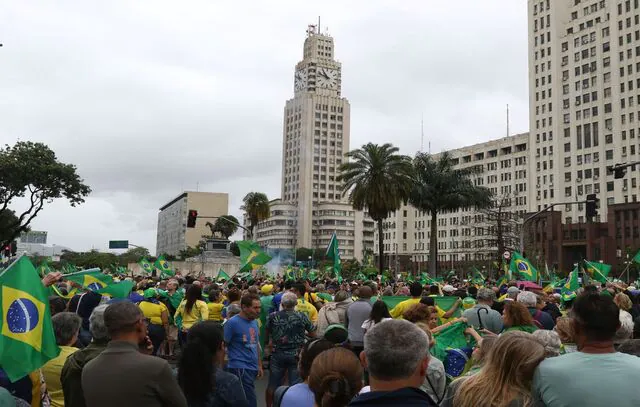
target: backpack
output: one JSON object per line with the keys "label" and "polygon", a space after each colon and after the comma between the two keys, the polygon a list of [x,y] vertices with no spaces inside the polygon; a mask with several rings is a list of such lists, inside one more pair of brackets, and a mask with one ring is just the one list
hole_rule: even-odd
{"label": "backpack", "polygon": [[534,324],[538,329],[544,329],[543,325],[542,324],[538,319],[542,314],[543,313],[539,310],[535,310],[537,311],[532,315]]}
{"label": "backpack", "polygon": [[281,407],[281,404],[284,397],[285,393],[289,390],[290,386],[280,386],[278,387],[277,387],[274,393],[272,406],[275,407]]}

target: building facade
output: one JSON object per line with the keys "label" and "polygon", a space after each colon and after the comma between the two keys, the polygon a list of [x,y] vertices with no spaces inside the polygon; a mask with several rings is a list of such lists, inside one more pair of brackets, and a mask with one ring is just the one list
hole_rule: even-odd
{"label": "building facade", "polygon": [[[640,6],[638,1],[587,0],[534,1],[528,0],[529,58],[530,136],[531,152],[535,151],[530,170],[533,187],[529,190],[530,211],[537,211],[551,204],[584,201],[587,194],[598,194],[600,210],[594,222],[607,221],[609,205],[637,202],[639,193],[637,166],[630,167],[623,179],[615,179],[607,169],[611,165],[634,162],[640,159],[640,107]],[[569,224],[586,222],[584,203],[562,206],[562,222]]]}
{"label": "building facade", "polygon": [[331,234],[335,231],[338,237],[341,254],[346,258],[363,258],[365,250],[370,250],[373,243],[373,222],[365,218],[364,214],[353,210],[341,190],[342,185],[337,179],[345,153],[349,151],[350,127],[350,103],[341,94],[342,76],[340,62],[335,60],[334,39],[327,34],[322,34],[317,26],[309,26],[303,49],[303,58],[295,67],[293,85],[294,97],[285,103],[283,122],[283,146],[281,198],[271,202],[272,217],[257,225],[254,238],[263,246],[292,250],[297,247],[324,248],[328,245]]}
{"label": "building facade", "polygon": [[[218,217],[228,214],[228,193],[217,193],[186,191],[159,208],[158,219],[156,253],[161,254],[178,255],[181,250],[197,246],[203,237],[211,234],[210,230],[206,225],[207,221],[212,223],[216,221],[211,217]],[[198,218],[195,228],[187,228],[187,216],[189,210],[198,210]]]}
{"label": "building facade", "polygon": [[[437,256],[439,268],[449,270],[454,269],[468,262],[495,261],[501,256],[498,241],[499,235],[506,249],[513,249],[517,247],[521,221],[528,209],[529,169],[529,134],[525,133],[449,151],[457,168],[475,167],[477,173],[472,177],[475,185],[487,187],[495,195],[494,208],[480,211],[474,209],[453,211],[439,214],[436,220],[438,237]],[[426,270],[429,256],[429,243],[431,235],[431,216],[406,204],[384,222],[383,240],[387,267],[393,270]],[[378,255],[377,243],[373,251]],[[377,230],[373,239],[377,242]],[[439,154],[435,154],[433,158],[438,159]]]}

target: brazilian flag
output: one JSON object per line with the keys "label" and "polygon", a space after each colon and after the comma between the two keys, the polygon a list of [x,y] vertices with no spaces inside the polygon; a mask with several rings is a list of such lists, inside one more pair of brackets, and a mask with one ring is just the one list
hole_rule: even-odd
{"label": "brazilian flag", "polygon": [[538,279],[538,273],[531,263],[519,253],[514,251],[512,255],[510,266],[510,270],[513,275],[517,276],[521,280],[531,281],[536,282]]}
{"label": "brazilian flag", "polygon": [[0,308],[2,312],[2,318],[0,322],[0,364],[9,378],[13,382],[40,368],[48,361],[58,356],[60,351],[57,345],[52,325],[47,291],[42,284],[37,271],[27,257],[22,256],[0,275]]}
{"label": "brazilian flag", "polygon": [[152,265],[146,258],[142,258],[138,263],[146,274],[151,274],[153,270],[153,266]]}
{"label": "brazilian flag", "polygon": [[102,273],[99,268],[96,268],[87,270],[66,275],[64,277],[66,280],[74,282],[80,285],[84,288],[94,291],[99,290],[114,282],[111,276]]}
{"label": "brazilian flag", "polygon": [[172,270],[170,265],[168,261],[161,255],[161,256],[157,258],[156,263],[155,261],[154,266],[160,273],[160,277],[163,278],[168,278],[174,276],[175,276],[175,272]]}

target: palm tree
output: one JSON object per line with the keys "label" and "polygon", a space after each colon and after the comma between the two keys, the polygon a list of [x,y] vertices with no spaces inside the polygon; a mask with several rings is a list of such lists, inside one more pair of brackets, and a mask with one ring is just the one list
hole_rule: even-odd
{"label": "palm tree", "polygon": [[369,215],[377,224],[378,231],[379,263],[380,273],[382,273],[384,265],[383,222],[390,214],[401,207],[407,201],[413,184],[411,158],[396,153],[400,150],[389,143],[382,145],[368,143],[361,148],[348,152],[346,155],[350,160],[340,166],[338,181],[344,181],[343,192],[349,192],[349,200],[355,210],[367,210]]}
{"label": "palm tree", "polygon": [[239,221],[234,216],[230,215],[225,215],[218,218],[214,223],[208,222],[207,221],[206,226],[210,228],[212,236],[215,236],[216,233],[220,233],[221,236],[227,239],[235,233],[238,229]]}
{"label": "palm tree", "polygon": [[443,152],[437,159],[427,153],[418,153],[413,161],[415,180],[414,188],[410,195],[409,202],[416,208],[431,215],[429,259],[429,272],[435,275],[437,263],[437,214],[445,210],[454,210],[471,207],[482,208],[490,207],[492,203],[492,194],[488,188],[475,186],[471,177],[482,170],[477,167],[471,167],[460,169],[454,168],[455,163],[449,152]]}
{"label": "palm tree", "polygon": [[253,238],[255,226],[261,221],[270,217],[270,208],[269,201],[265,193],[257,192],[249,192],[243,199],[243,204],[241,208],[249,219],[249,228]]}

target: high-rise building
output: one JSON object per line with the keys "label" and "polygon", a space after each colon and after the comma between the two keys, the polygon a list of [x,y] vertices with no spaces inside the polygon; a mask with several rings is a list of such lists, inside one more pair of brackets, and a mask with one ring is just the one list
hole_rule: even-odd
{"label": "high-rise building", "polygon": [[[630,167],[625,178],[617,180],[606,169],[613,164],[638,161],[640,152],[640,1],[528,0],[530,131],[530,144],[533,154],[530,166],[529,210],[535,212],[550,204],[585,200],[587,194],[597,194],[600,206],[595,222],[606,221],[608,206],[619,203],[637,202],[639,192],[637,167]],[[563,223],[582,223],[586,221],[584,203],[555,208],[563,212]]]}
{"label": "high-rise building", "polygon": [[[217,193],[186,191],[159,208],[158,219],[156,253],[161,254],[178,255],[180,251],[189,247],[196,247],[204,236],[211,234],[210,228],[206,227],[207,222],[215,223],[215,219],[207,217],[219,217],[228,214],[228,193]],[[199,217],[194,228],[187,228],[187,218],[189,210],[197,210]]]}
{"label": "high-rise building", "polygon": [[[441,268],[460,269],[461,262],[495,261],[500,256],[498,242],[499,236],[508,249],[517,248],[521,221],[528,208],[527,194],[530,187],[528,170],[530,153],[529,148],[529,135],[525,133],[448,151],[453,159],[455,168],[475,168],[475,173],[472,178],[475,185],[488,188],[494,195],[494,208],[488,210],[462,209],[437,214],[437,258]],[[431,234],[431,215],[406,204],[383,222],[383,238],[386,263],[391,270],[426,269],[429,256],[429,245]],[[433,158],[437,160],[441,154],[434,154]],[[374,252],[378,255],[377,243],[374,247]],[[378,238],[376,231],[375,236],[376,243]]]}
{"label": "high-rise building", "polygon": [[353,209],[341,192],[341,183],[337,181],[340,166],[345,159],[344,154],[349,151],[350,127],[350,103],[341,95],[342,75],[340,62],[335,60],[334,40],[330,35],[321,33],[319,27],[311,24],[308,28],[303,50],[303,58],[295,67],[293,85],[294,97],[286,102],[284,110],[283,131],[283,149],[281,199],[271,202],[272,217],[256,226],[255,239],[260,243],[271,248],[290,249],[301,247],[321,249],[327,246],[333,233],[337,233],[341,254],[346,258],[362,258],[365,250],[371,250],[373,243],[373,221]]}

